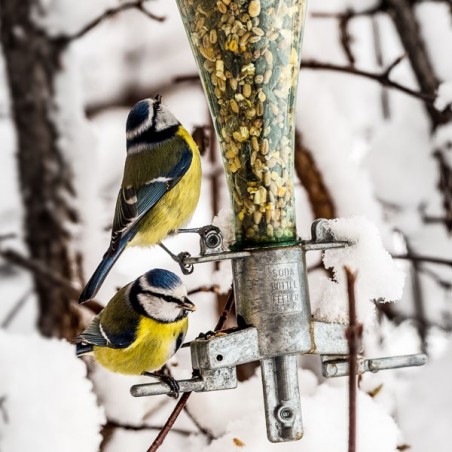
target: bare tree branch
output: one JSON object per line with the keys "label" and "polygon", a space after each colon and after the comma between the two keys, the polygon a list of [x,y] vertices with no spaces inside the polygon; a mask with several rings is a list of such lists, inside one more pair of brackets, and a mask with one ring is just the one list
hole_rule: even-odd
{"label": "bare tree branch", "polygon": [[[107,420],[106,424],[103,427],[103,429],[114,429],[118,428],[120,429],[132,431],[155,430],[161,430],[162,426],[153,425],[147,424],[137,425],[129,424],[112,420]],[[180,434],[184,436],[197,435],[198,432],[186,429],[174,428],[173,427],[172,432]]]}
{"label": "bare tree branch", "polygon": [[220,287],[218,284],[215,284],[211,285],[207,285],[201,286],[192,290],[188,291],[188,295],[191,295],[202,292],[209,292],[217,294],[221,293],[220,292]]}
{"label": "bare tree branch", "polygon": [[452,267],[452,260],[430,256],[424,256],[408,253],[410,254],[402,255],[393,255],[391,256],[395,259],[408,260],[412,262],[419,262],[437,264]]}
{"label": "bare tree branch", "polygon": [[0,411],[2,415],[4,422],[7,423],[9,422],[9,418],[8,413],[5,407],[5,403],[7,399],[7,397],[8,396],[4,395],[0,397]]}
{"label": "bare tree branch", "polygon": [[125,3],[113,8],[108,9],[100,16],[90,22],[77,32],[71,35],[60,36],[53,39],[58,45],[65,46],[73,41],[82,37],[91,31],[104,21],[118,14],[127,10],[136,9],[151,19],[162,23],[166,18],[155,15],[147,10],[144,5],[149,0],[140,0],[127,3]]}
{"label": "bare tree branch", "polygon": [[[64,290],[69,296],[75,300],[78,300],[82,289],[76,284],[75,284],[58,274],[53,272],[41,263],[30,258],[28,258],[13,250],[4,250],[0,249],[0,256],[10,263],[19,267],[30,271],[35,277],[39,278],[40,282],[48,286],[55,286]],[[89,309],[96,314],[100,312],[103,308],[101,304],[94,300],[91,300],[82,306]],[[73,306],[78,306],[75,302]]]}
{"label": "bare tree branch", "polygon": [[349,348],[349,357],[348,361],[349,369],[349,435],[348,452],[356,452],[356,430],[357,412],[356,400],[357,384],[356,380],[357,374],[357,356],[359,352],[362,334],[362,325],[357,322],[355,292],[355,287],[356,275],[346,267],[345,270],[347,279],[347,283],[349,307],[349,325],[346,330],[346,336]]}
{"label": "bare tree branch", "polygon": [[420,100],[429,105],[433,106],[436,96],[434,95],[411,89],[397,82],[392,81],[389,77],[391,72],[394,68],[403,59],[403,55],[397,59],[386,69],[380,73],[376,73],[358,69],[352,66],[345,66],[314,60],[305,60],[301,62],[301,69],[322,70],[346,73],[352,75],[363,77],[381,84],[382,86],[400,91],[410,96]]}
{"label": "bare tree branch", "polygon": [[313,158],[313,153],[307,149],[303,142],[300,131],[295,131],[295,171],[307,193],[311,206],[313,212],[314,218],[322,218],[331,219],[336,217],[336,212],[334,203],[331,194],[324,183],[322,175]]}

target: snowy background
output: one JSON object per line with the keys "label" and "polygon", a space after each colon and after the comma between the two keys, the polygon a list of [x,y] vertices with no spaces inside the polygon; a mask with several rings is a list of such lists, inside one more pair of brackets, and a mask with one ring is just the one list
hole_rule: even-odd
{"label": "snowy background", "polygon": [[[452,393],[449,382],[452,371],[452,321],[451,270],[452,241],[444,222],[444,190],[439,188],[440,174],[434,152],[441,152],[446,162],[451,162],[452,122],[433,129],[422,100],[360,76],[329,71],[301,69],[299,86],[297,128],[317,167],[340,220],[331,223],[338,237],[354,240],[357,244],[345,252],[327,252],[323,263],[337,271],[335,283],[322,268],[309,273],[313,314],[318,318],[347,321],[346,287],[341,269],[345,264],[358,272],[357,291],[360,320],[364,323],[366,356],[377,357],[428,351],[429,363],[423,367],[362,376],[358,400],[358,452],[394,452],[408,445],[413,452],[450,451],[449,429],[452,424]],[[201,87],[195,82],[175,83],[175,77],[196,74],[195,65],[174,0],[147,1],[146,9],[165,21],[153,20],[135,8],[111,16],[69,46],[62,56],[62,66],[55,79],[55,119],[59,144],[73,170],[79,223],[72,229],[73,245],[83,256],[85,279],[94,270],[109,241],[109,229],[125,156],[125,120],[131,106],[141,98],[159,95],[188,130],[209,125],[208,111]],[[166,397],[135,399],[128,394],[130,386],[147,379],[119,376],[75,358],[74,347],[65,341],[40,337],[36,327],[38,308],[30,272],[0,259],[0,451],[91,452],[146,451],[176,402]],[[342,452],[347,450],[347,378],[323,381],[318,358],[300,358],[300,382],[305,434],[301,442],[273,446],[266,439],[259,371],[233,391],[192,395],[188,405],[190,416],[183,412],[161,451],[267,451]],[[1,248],[28,254],[23,239],[23,210],[16,163],[17,144],[4,58],[0,52],[0,224]],[[328,15],[352,8],[360,12],[378,4],[370,0],[310,0],[304,37],[303,59],[349,66],[341,41],[339,19]],[[414,8],[440,86],[434,106],[440,111],[452,102],[452,12],[446,1],[421,1]],[[348,22],[355,65],[366,72],[380,73],[406,51],[390,17],[385,14],[359,16]],[[39,0],[32,18],[50,37],[73,35],[108,9],[123,3],[117,0]],[[124,252],[96,298],[105,304],[117,289],[154,266],[180,271],[158,247],[150,250],[131,249]],[[209,224],[220,208],[228,208],[229,202],[223,174],[218,179],[217,200],[213,200],[212,179],[222,167],[219,154],[214,164],[209,156],[204,157],[202,196],[190,226]],[[190,319],[189,340],[214,326],[219,312],[215,294],[199,293],[192,297],[199,310]],[[183,279],[189,290],[218,282],[223,292],[227,291],[232,277],[227,263],[217,271],[207,263]],[[313,212],[307,192],[297,180],[297,224],[300,237],[309,238]],[[419,88],[407,57],[391,71],[391,79],[418,92]],[[180,378],[191,375],[189,352],[184,348],[172,361],[172,372]],[[185,236],[166,240],[171,250],[197,252],[197,243]],[[447,265],[392,257],[414,255],[445,259]],[[391,316],[376,308],[373,300],[391,302]],[[209,432],[206,436],[190,417]],[[319,263],[319,256],[313,255],[310,264]]]}

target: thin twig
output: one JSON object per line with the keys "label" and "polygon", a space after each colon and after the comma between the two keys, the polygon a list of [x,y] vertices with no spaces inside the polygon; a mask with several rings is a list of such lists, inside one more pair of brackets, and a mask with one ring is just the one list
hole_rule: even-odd
{"label": "thin twig", "polygon": [[206,436],[210,442],[214,440],[216,438],[212,432],[208,429],[206,427],[202,426],[198,420],[189,409],[187,405],[184,405],[184,410],[187,415],[202,434]]}
{"label": "thin twig", "polygon": [[165,17],[157,16],[147,10],[144,5],[148,0],[139,0],[129,3],[125,3],[114,8],[107,9],[103,14],[90,22],[77,32],[71,35],[60,36],[54,39],[54,41],[63,46],[68,44],[73,41],[79,39],[99,25],[103,21],[116,15],[126,10],[135,9],[139,11],[151,19],[160,22],[164,22]]}
{"label": "thin twig", "polygon": [[452,268],[452,260],[430,256],[426,256],[410,254],[405,254],[407,255],[392,255],[393,259],[408,260],[412,262],[425,263],[429,263],[448,266]]}
{"label": "thin twig", "polygon": [[400,91],[410,96],[421,100],[429,105],[433,106],[435,100],[435,96],[430,94],[425,93],[411,89],[399,83],[393,81],[389,79],[390,72],[388,69],[394,70],[394,63],[399,63],[403,57],[399,57],[395,62],[390,65],[389,68],[379,73],[376,73],[358,69],[352,66],[345,66],[314,60],[305,60],[301,62],[301,69],[323,70],[346,73],[351,75],[360,76],[379,83],[383,86]]}
{"label": "thin twig", "polygon": [[355,292],[355,287],[356,275],[346,267],[345,269],[347,280],[348,297],[349,307],[349,325],[346,330],[346,336],[349,348],[349,356],[348,360],[349,370],[349,435],[348,452],[356,452],[356,435],[357,405],[356,403],[357,389],[356,379],[357,375],[357,356],[360,348],[360,344],[362,333],[362,325],[357,322]]}
{"label": "thin twig", "polygon": [[[420,278],[420,261],[416,259],[411,259],[411,279],[413,296],[414,308],[416,319],[418,332],[421,342],[421,349],[423,353],[427,353],[427,315],[426,315],[424,299],[422,284]],[[409,256],[413,254],[410,242],[405,238],[406,248]]]}
{"label": "thin twig", "polygon": [[211,285],[207,285],[201,286],[192,290],[188,291],[188,295],[191,295],[202,292],[209,292],[217,294],[221,293],[220,292],[220,287],[218,284],[215,284]]}
{"label": "thin twig", "polygon": [[[112,420],[108,420],[106,424],[105,424],[103,428],[118,428],[131,431],[154,430],[161,430],[163,426],[152,425],[146,424],[136,425],[124,423]],[[172,432],[180,434],[186,436],[194,435],[198,434],[198,432],[186,429],[176,428],[172,428]]]}
{"label": "thin twig", "polygon": [[5,317],[0,325],[0,328],[8,328],[11,323],[22,308],[28,300],[31,294],[32,294],[32,290],[28,289],[19,299]]}
{"label": "thin twig", "polygon": [[[166,437],[172,428],[175,422],[187,403],[190,396],[192,392],[185,392],[179,400],[166,422],[162,429],[151,445],[147,452],[153,452],[157,451],[164,441]],[[228,315],[232,308],[234,300],[234,292],[231,288],[223,312],[220,316],[216,325],[214,331],[218,331],[224,328],[227,321]]]}
{"label": "thin twig", "polygon": [[0,397],[0,411],[2,414],[3,419],[5,423],[8,423],[9,421],[9,417],[7,411],[5,407],[5,403],[7,399],[7,397],[8,396],[4,395]]}
{"label": "thin twig", "polygon": [[[75,299],[79,298],[81,291],[80,287],[74,284],[62,276],[55,273],[47,269],[44,265],[37,261],[22,255],[16,251],[11,249],[3,250],[0,249],[0,256],[12,264],[29,271],[34,275],[39,277],[41,282],[53,286],[57,286],[67,291],[70,296]],[[91,300],[82,306],[97,314],[103,309],[102,305],[94,300]]]}

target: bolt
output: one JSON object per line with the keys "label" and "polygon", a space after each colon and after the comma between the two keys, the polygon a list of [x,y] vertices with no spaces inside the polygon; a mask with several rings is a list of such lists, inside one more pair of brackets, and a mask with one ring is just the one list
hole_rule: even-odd
{"label": "bolt", "polygon": [[284,405],[281,406],[276,409],[276,418],[280,423],[285,424],[289,424],[289,425],[293,423],[295,415],[295,413],[292,407]]}

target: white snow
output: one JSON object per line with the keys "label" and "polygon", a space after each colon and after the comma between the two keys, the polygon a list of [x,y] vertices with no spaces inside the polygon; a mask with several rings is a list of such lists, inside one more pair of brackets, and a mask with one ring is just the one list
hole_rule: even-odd
{"label": "white snow", "polygon": [[92,384],[86,377],[86,367],[75,355],[75,348],[66,342],[55,339],[48,339],[35,335],[19,335],[0,331],[0,353],[2,364],[2,371],[0,375],[0,397],[4,397],[3,409],[0,413],[0,449],[9,452],[22,452],[28,450],[39,452],[59,451],[70,452],[97,452],[101,440],[100,429],[104,419],[103,411],[97,404],[96,398],[92,391]]}
{"label": "white snow", "polygon": [[358,316],[365,325],[371,324],[374,319],[374,307],[373,300],[382,301],[394,301],[401,298],[404,284],[405,275],[392,259],[388,252],[384,249],[377,228],[368,220],[362,217],[356,217],[347,219],[341,218],[329,222],[336,240],[349,241],[352,245],[344,248],[327,250],[324,255],[323,261],[326,268],[333,268],[335,281],[328,280],[324,277],[320,291],[318,285],[311,300],[313,315],[320,319],[326,319],[330,321],[345,322],[348,318],[348,295],[344,267],[348,267],[351,271],[357,275],[356,284],[356,293]]}
{"label": "white snow", "polygon": [[[210,444],[202,448],[197,444],[188,449],[189,452],[206,452],[243,451],[263,452],[281,450],[287,451],[324,452],[346,452],[348,448],[348,393],[346,385],[332,386],[325,384],[318,385],[314,376],[308,371],[302,371],[299,376],[304,433],[301,442],[288,442],[283,445],[269,443],[266,437],[260,378],[256,375],[235,390],[222,393],[194,395],[189,403],[190,409],[204,425],[221,436]],[[358,390],[358,435],[357,439],[359,452],[395,452],[398,441],[398,429],[394,421],[375,401]]]}
{"label": "white snow", "polygon": [[437,96],[434,104],[437,109],[441,110],[445,109],[448,105],[452,104],[452,81],[449,80],[440,84],[437,92]]}

